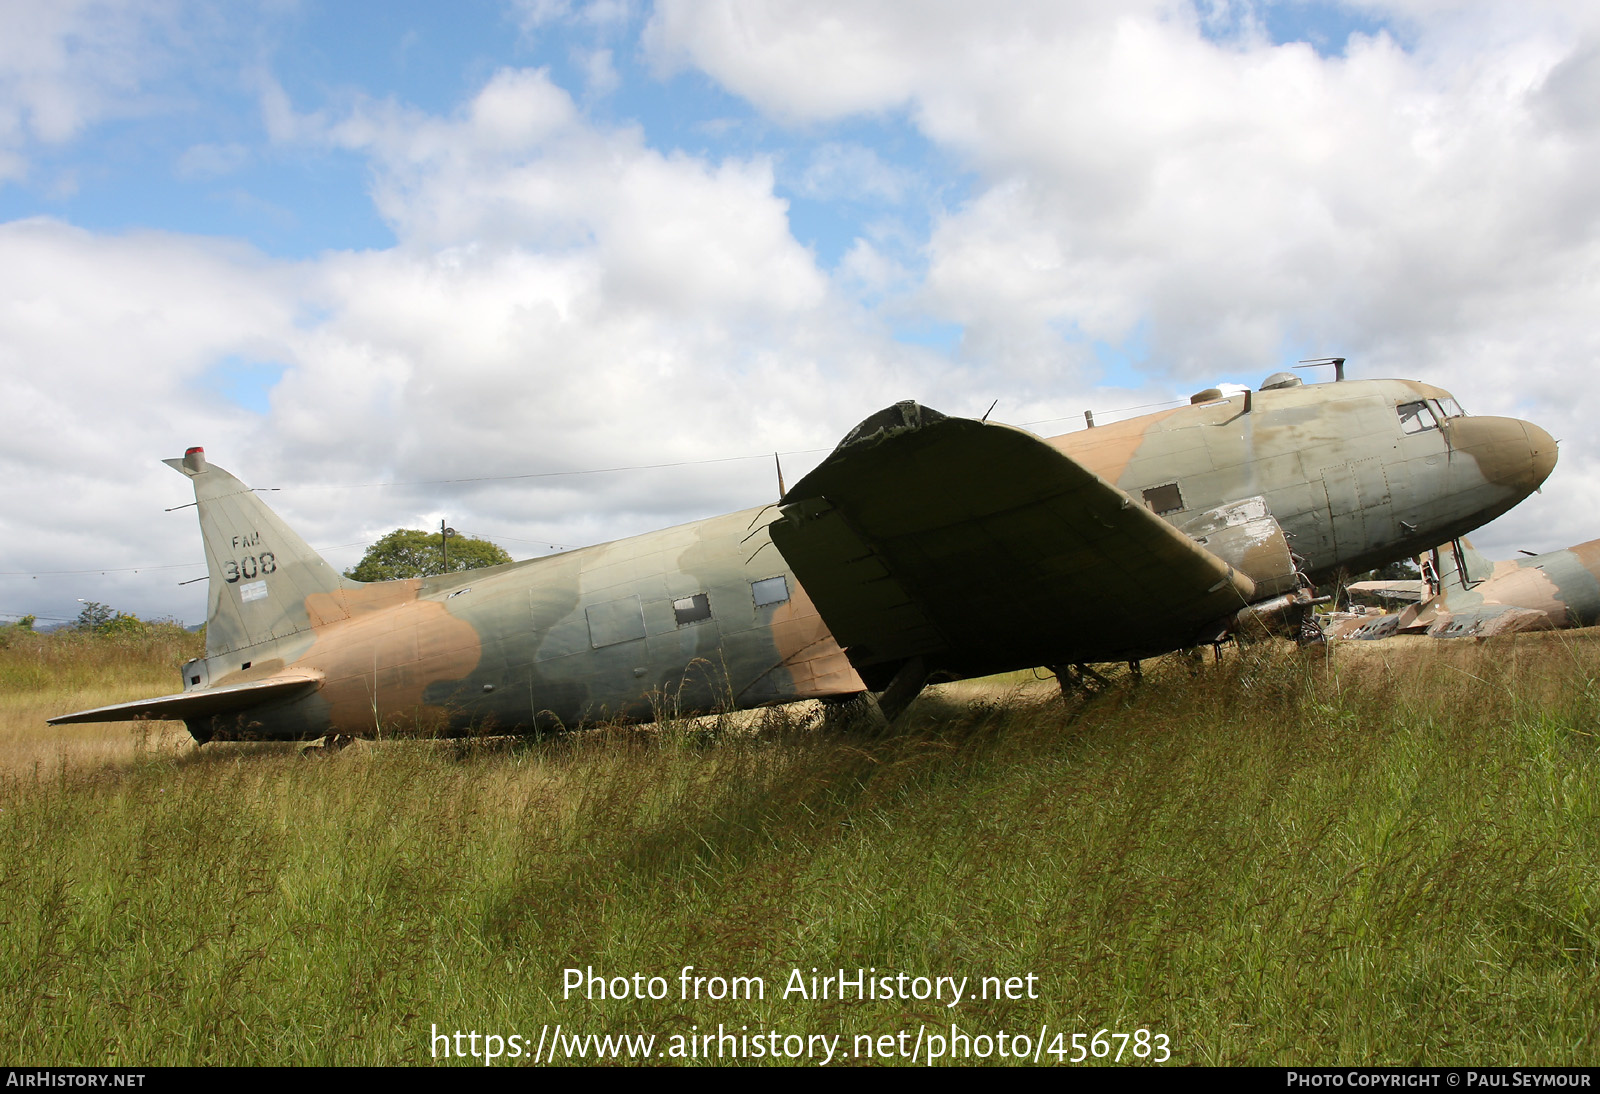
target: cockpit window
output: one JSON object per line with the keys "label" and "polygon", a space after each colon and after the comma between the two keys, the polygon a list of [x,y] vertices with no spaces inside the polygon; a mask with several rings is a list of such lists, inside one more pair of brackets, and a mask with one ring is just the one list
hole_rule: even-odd
{"label": "cockpit window", "polygon": [[1430,400],[1431,405],[1441,420],[1459,416],[1464,416],[1464,412],[1453,398],[1447,396],[1437,400]]}
{"label": "cockpit window", "polygon": [[1406,434],[1414,434],[1437,427],[1437,419],[1426,401],[1419,401],[1398,405],[1397,410],[1402,431]]}

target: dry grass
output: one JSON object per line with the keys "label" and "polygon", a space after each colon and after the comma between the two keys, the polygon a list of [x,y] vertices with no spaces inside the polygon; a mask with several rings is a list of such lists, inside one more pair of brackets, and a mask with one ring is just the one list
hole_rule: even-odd
{"label": "dry grass", "polygon": [[[1330,660],[1265,644],[1234,652],[1220,665],[1153,664],[1145,681],[1068,712],[1049,683],[1014,676],[986,694],[952,684],[923,698],[892,733],[809,729],[782,709],[754,719],[606,729],[535,742],[358,745],[322,761],[263,746],[138,751],[101,766],[69,756],[53,779],[9,780],[0,792],[0,1030],[11,1059],[63,1063],[404,1063],[430,1060],[429,1027],[536,1035],[545,1023],[584,1033],[675,1033],[724,1025],[851,1036],[960,1023],[966,1031],[1156,1029],[1181,1063],[1592,1063],[1600,1032],[1600,646],[1584,634],[1493,641],[1339,647]],[[945,975],[1038,975],[1040,998],[962,1003],[800,1001],[777,995],[791,968]],[[686,963],[708,973],[764,976],[768,997],[745,1002],[562,999],[564,967],[675,977]]]}
{"label": "dry grass", "polygon": [[154,625],[144,634],[110,637],[66,632],[44,635],[0,627],[0,778],[48,778],[67,770],[86,770],[157,754],[173,754],[193,744],[182,723],[156,722],[93,723],[66,727],[47,726],[46,719],[74,711],[180,691],[179,666],[202,651],[201,639],[174,626]]}

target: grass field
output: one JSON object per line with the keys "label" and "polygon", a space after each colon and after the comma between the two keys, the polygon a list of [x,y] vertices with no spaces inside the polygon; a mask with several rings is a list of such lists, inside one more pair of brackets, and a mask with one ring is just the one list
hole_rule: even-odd
{"label": "grass field", "polygon": [[[1133,1061],[1136,1029],[1163,1036],[1173,1064],[1595,1063],[1600,1007],[1600,644],[1580,631],[1491,642],[1344,644],[1327,659],[1264,644],[1229,652],[1222,664],[1150,663],[1142,688],[1121,686],[1070,715],[1052,689],[1018,678],[934,689],[892,733],[808,729],[797,714],[594,731],[528,743],[365,743],[317,760],[272,745],[191,746],[167,727],[43,727],[45,715],[174,689],[180,646],[54,647],[41,638],[0,650],[0,1057],[17,1064],[425,1063],[435,1059],[434,1032],[493,1034],[530,1056],[542,1035],[653,1034],[653,1059],[719,1028],[738,1035],[833,1036],[836,1064],[931,1046],[955,1026],[995,1063],[1001,1030],[1048,1062],[1073,1058],[1097,1031]],[[786,997],[792,970],[815,975],[969,977],[963,1001]],[[562,997],[566,968],[661,980],[665,999]],[[682,999],[684,965],[696,976],[761,978],[764,998]],[[1014,999],[975,999],[982,977],[1013,978]]]}

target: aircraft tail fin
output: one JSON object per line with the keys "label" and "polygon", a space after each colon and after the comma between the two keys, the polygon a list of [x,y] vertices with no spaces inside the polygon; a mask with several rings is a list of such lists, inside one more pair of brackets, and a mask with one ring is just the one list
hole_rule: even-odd
{"label": "aircraft tail fin", "polygon": [[1444,591],[1469,589],[1492,575],[1494,568],[1494,563],[1475,549],[1468,539],[1462,538],[1442,545],[1435,550],[1440,588]]}
{"label": "aircraft tail fin", "polygon": [[190,448],[183,458],[162,461],[190,478],[194,487],[209,576],[207,623],[207,656],[214,656],[280,640],[348,615],[344,591],[359,584],[341,576],[261,501],[255,492],[226,471],[207,462],[202,448]]}

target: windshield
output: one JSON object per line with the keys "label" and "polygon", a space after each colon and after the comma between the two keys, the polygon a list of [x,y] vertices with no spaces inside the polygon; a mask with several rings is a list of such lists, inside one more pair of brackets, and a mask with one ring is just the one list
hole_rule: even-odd
{"label": "windshield", "polygon": [[1406,434],[1413,434],[1437,427],[1437,417],[1427,401],[1417,401],[1398,405],[1397,410],[1402,431]]}

